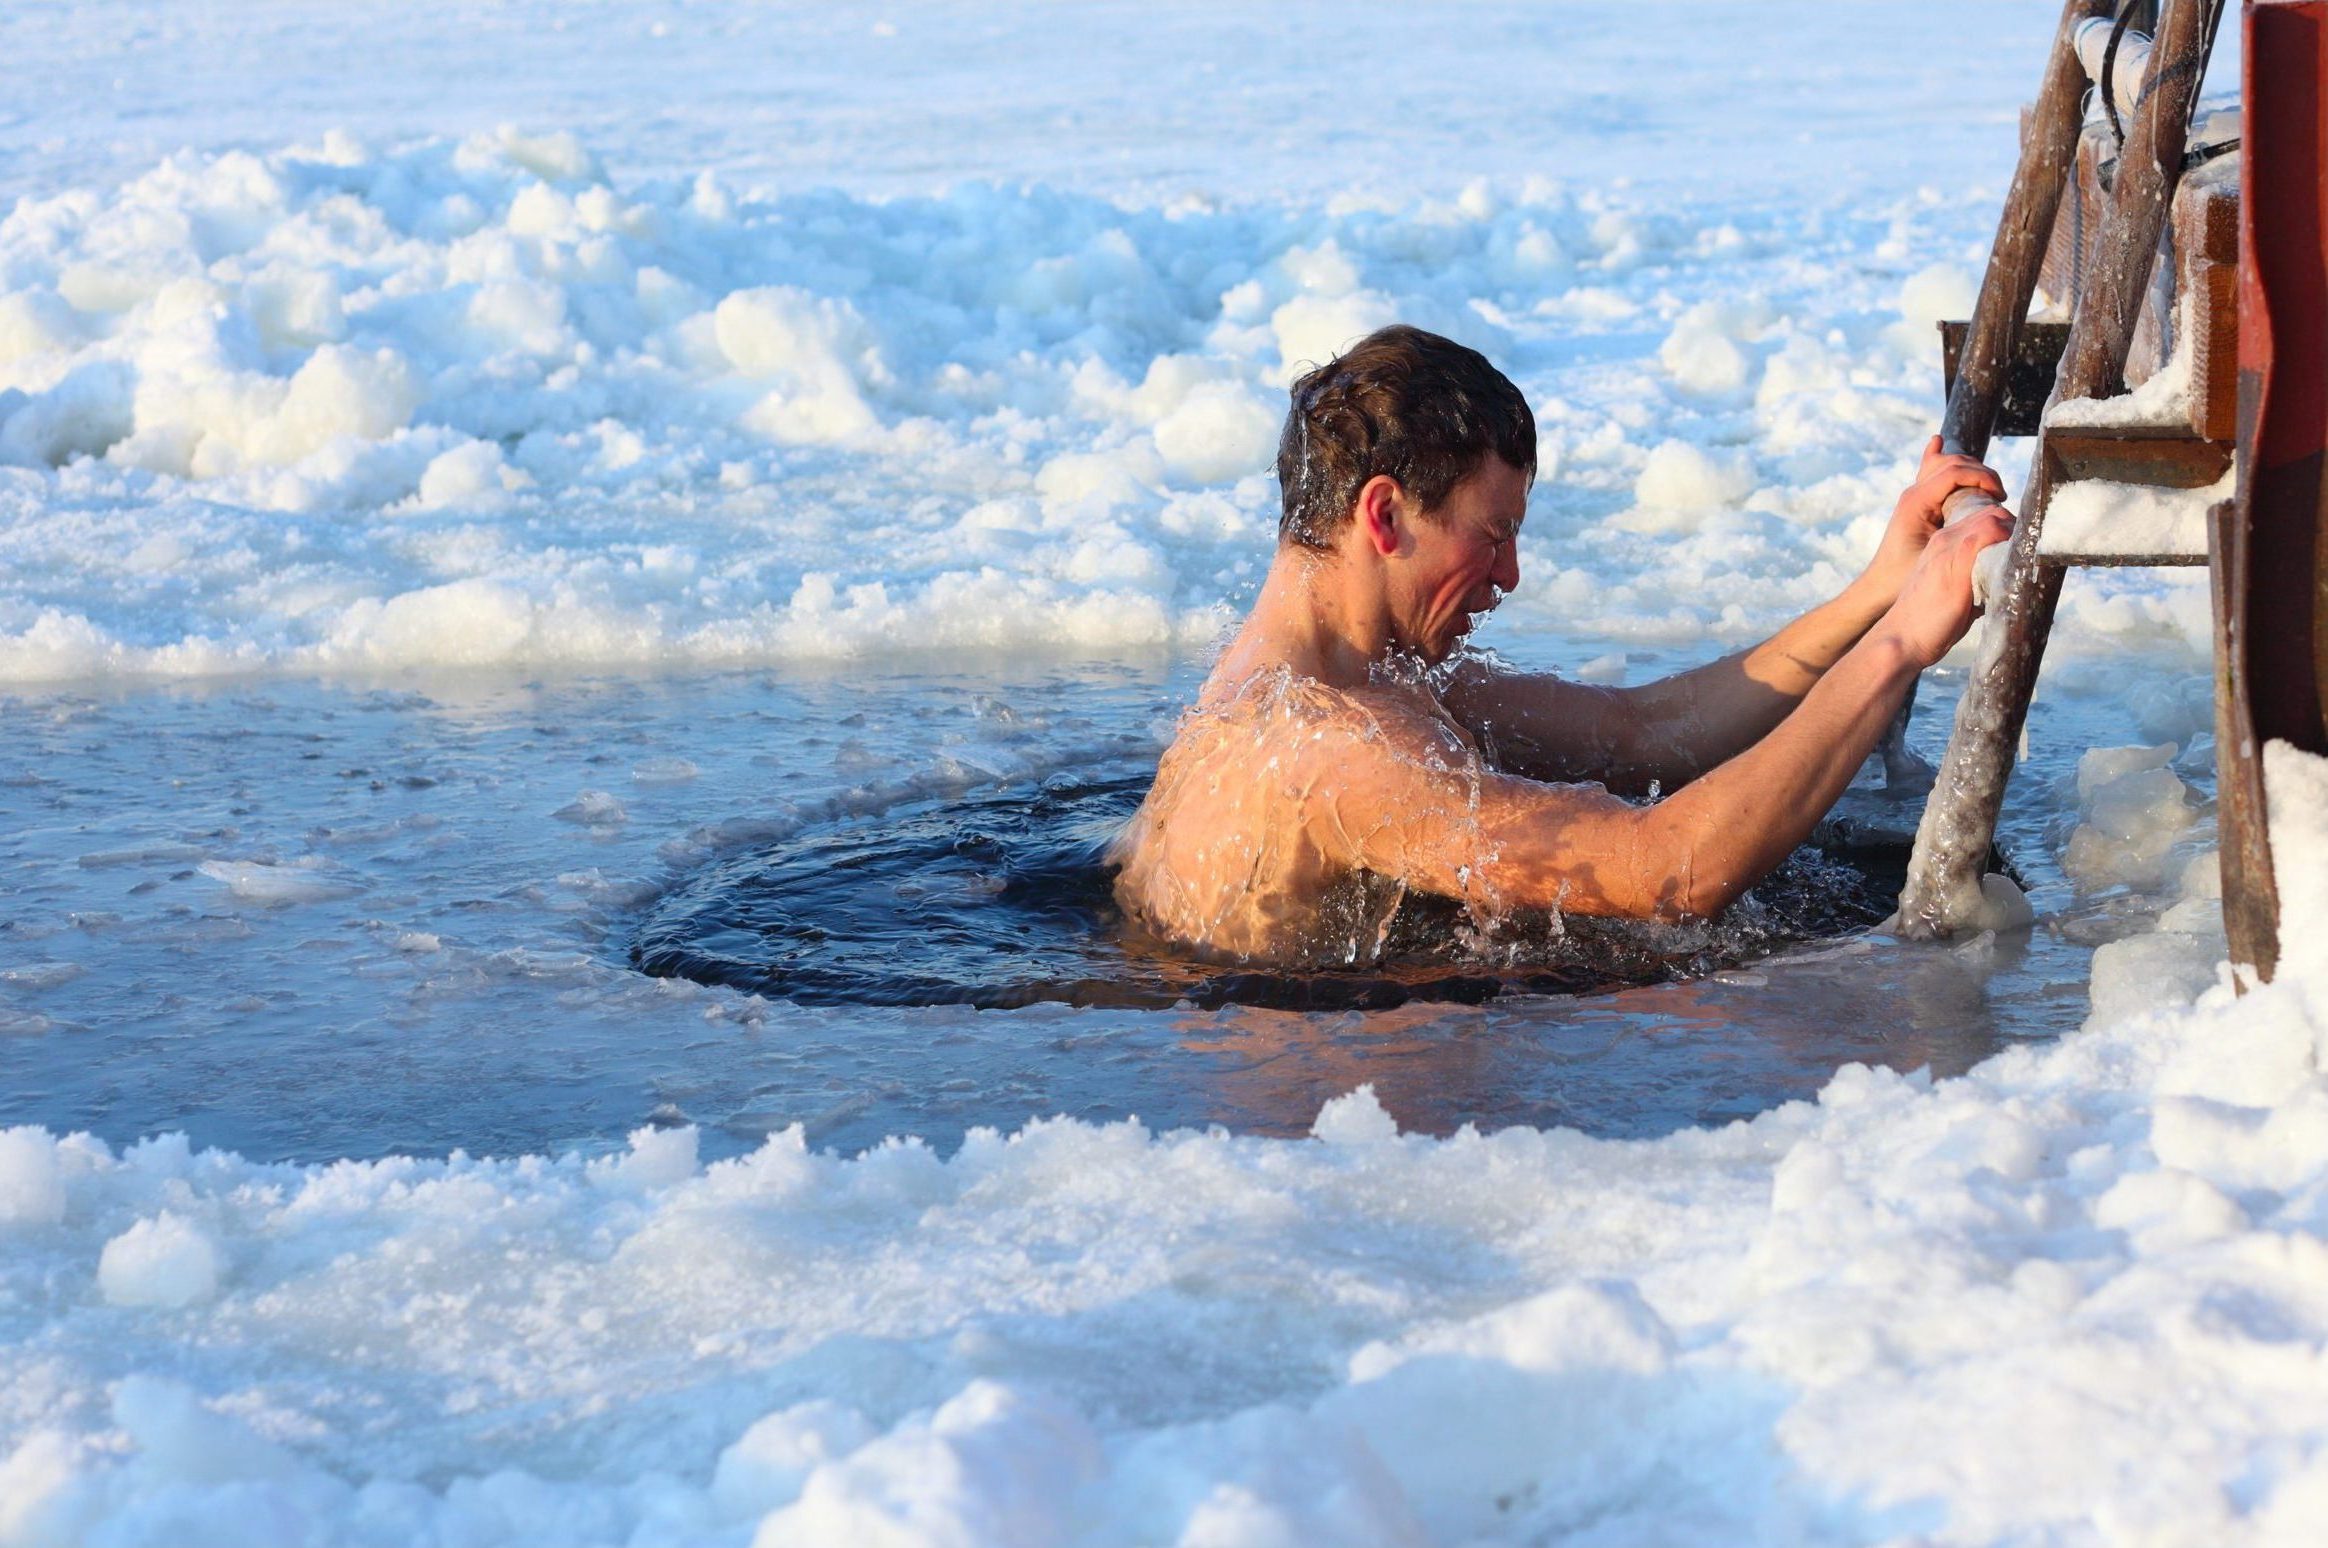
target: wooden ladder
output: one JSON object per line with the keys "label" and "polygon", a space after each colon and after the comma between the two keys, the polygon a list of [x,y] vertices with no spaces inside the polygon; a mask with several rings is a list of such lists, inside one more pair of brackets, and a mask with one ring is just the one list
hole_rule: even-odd
{"label": "wooden ladder", "polygon": [[[2066,569],[2075,564],[2206,564],[2204,536],[2161,547],[2080,536],[2073,546],[2047,544],[2048,507],[2079,479],[2195,490],[2217,482],[2231,463],[2230,366],[2219,359],[2200,364],[2221,379],[2193,383],[2191,424],[2042,423],[2000,594],[1991,595],[1982,644],[1919,828],[1897,922],[1902,935],[1929,939],[1976,927],[1984,914],[1981,879]],[[2069,399],[2107,399],[2124,392],[2126,365],[2185,154],[2203,63],[2221,0],[2162,0],[2141,99],[2128,121],[2091,261],[2084,266],[2044,419]],[[2073,42],[2079,24],[2112,11],[2106,0],[2066,0],[1973,316],[1966,330],[1941,432],[1946,449],[1982,456],[1997,425],[2017,347],[2063,195],[2074,173],[2087,78]],[[2201,269],[2184,282],[2227,289],[2237,268],[2236,198],[2218,212],[2203,212],[2198,251],[2179,255]],[[1989,502],[1962,490],[1951,500],[1951,516]]]}

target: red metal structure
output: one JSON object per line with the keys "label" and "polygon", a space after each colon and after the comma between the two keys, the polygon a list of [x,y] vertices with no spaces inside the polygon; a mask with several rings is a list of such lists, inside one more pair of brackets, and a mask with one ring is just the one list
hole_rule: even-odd
{"label": "red metal structure", "polygon": [[2328,89],[2328,0],[2250,0],[2244,15],[2241,233],[2239,279],[2239,405],[2237,498],[2217,513],[2213,545],[2217,643],[2218,760],[2226,927],[2233,956],[2269,979],[2279,957],[2277,892],[2265,823],[2262,751],[2274,739],[2313,753],[2328,753],[2328,514],[2323,462],[2328,449]]}

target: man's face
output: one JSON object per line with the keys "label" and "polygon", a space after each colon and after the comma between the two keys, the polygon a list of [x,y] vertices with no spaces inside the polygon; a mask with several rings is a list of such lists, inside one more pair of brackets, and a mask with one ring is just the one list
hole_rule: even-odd
{"label": "man's face", "polygon": [[1412,548],[1393,569],[1394,607],[1402,642],[1432,663],[1445,659],[1483,616],[1519,583],[1516,538],[1526,513],[1528,475],[1490,453],[1477,469],[1457,484],[1440,507],[1410,524]]}

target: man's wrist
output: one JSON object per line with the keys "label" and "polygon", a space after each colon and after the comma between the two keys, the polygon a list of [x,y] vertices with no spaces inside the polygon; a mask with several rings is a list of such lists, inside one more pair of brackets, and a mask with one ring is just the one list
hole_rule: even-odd
{"label": "man's wrist", "polygon": [[1911,677],[1933,664],[1918,650],[1899,626],[1887,618],[1880,621],[1864,635],[1857,650],[1879,663],[1888,671]]}
{"label": "man's wrist", "polygon": [[1877,572],[1877,564],[1871,564],[1850,581],[1836,599],[1837,606],[1853,619],[1861,633],[1873,627],[1889,610],[1901,590],[1898,584],[1887,584]]}

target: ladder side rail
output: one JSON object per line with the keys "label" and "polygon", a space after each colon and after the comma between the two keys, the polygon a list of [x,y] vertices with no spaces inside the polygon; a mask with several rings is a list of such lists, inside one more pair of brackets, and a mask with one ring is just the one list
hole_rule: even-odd
{"label": "ladder side rail", "polygon": [[[2082,101],[2087,80],[2073,41],[2080,24],[2108,10],[2107,0],[2066,0],[1969,324],[1941,426],[1944,450],[1977,458],[1985,456],[2003,398],[2019,330],[2033,299],[2041,266],[2074,161],[2083,119]],[[1947,510],[1952,517],[1991,502],[1973,491],[1957,491]]]}
{"label": "ladder side rail", "polygon": [[[2001,600],[1994,601],[1933,793],[1923,813],[1897,918],[1903,935],[1929,939],[1958,932],[1980,918],[1982,874],[2063,579],[2063,568],[2038,556],[2040,532],[2055,476],[2041,442],[2019,509]],[[2205,0],[2165,0],[2142,102],[2122,148],[2116,182],[2103,213],[2099,250],[2073,322],[2050,402],[2122,392],[2124,369],[2175,181],[2179,177],[2210,7]]]}
{"label": "ladder side rail", "polygon": [[[2021,325],[2033,298],[2058,211],[2075,164],[2087,75],[2076,49],[2075,34],[2086,20],[2109,13],[2109,0],[2065,0],[1973,310],[1961,347],[1940,430],[1944,452],[1981,458],[1986,455],[2006,390]],[[1887,783],[1895,789],[1929,785],[1932,769],[1907,748],[1907,730],[1916,705],[1913,686],[1881,745]],[[1954,520],[1993,502],[1974,490],[1957,490],[1943,504],[1943,519]]]}

